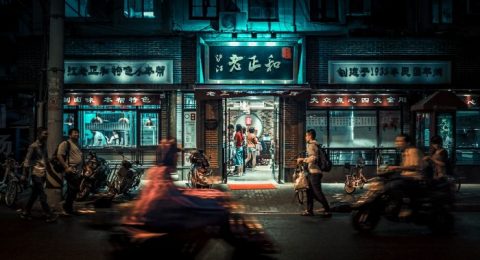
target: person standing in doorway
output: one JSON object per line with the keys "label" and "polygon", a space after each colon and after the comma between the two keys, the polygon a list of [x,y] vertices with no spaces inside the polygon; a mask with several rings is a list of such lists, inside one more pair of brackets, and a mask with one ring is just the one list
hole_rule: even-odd
{"label": "person standing in doorway", "polygon": [[83,154],[79,146],[79,131],[76,127],[69,130],[69,139],[59,144],[57,156],[58,159],[62,164],[64,166],[65,172],[64,176],[67,182],[67,192],[64,204],[63,205],[63,215],[68,216],[76,214],[73,207],[74,199],[75,201],[79,188],[80,174],[82,170],[83,164]]}
{"label": "person standing in doorway", "polygon": [[257,156],[256,149],[256,145],[258,142],[258,140],[255,134],[255,130],[254,127],[250,127],[248,132],[249,132],[247,136],[247,158],[245,163],[247,166],[248,162],[251,162],[251,168],[252,172],[255,168],[256,164],[256,154]]}
{"label": "person standing in doorway", "polygon": [[239,124],[236,125],[236,130],[234,138],[235,148],[235,156],[234,161],[235,167],[234,174],[237,174],[238,176],[242,176],[243,172],[243,147],[244,139],[242,131],[242,126]]}
{"label": "person standing in doorway", "polygon": [[322,217],[331,217],[330,207],[328,202],[322,190],[321,184],[321,180],[323,175],[317,163],[316,163],[319,158],[317,158],[318,148],[316,140],[316,133],[314,129],[309,129],[305,135],[305,139],[307,143],[307,157],[297,159],[297,164],[302,163],[308,163],[307,179],[309,184],[309,188],[307,190],[307,209],[300,215],[305,216],[313,216],[314,214],[313,209],[314,199],[320,202],[323,206],[324,210],[321,214]]}
{"label": "person standing in doorway", "polygon": [[31,174],[32,182],[32,192],[23,212],[19,215],[23,219],[31,219],[31,210],[35,201],[39,198],[41,206],[46,215],[46,223],[54,222],[57,218],[57,214],[53,214],[47,202],[47,196],[44,190],[44,185],[46,181],[46,176],[47,172],[52,172],[48,159],[47,145],[48,131],[46,128],[40,127],[37,130],[37,140],[30,145],[23,165],[24,165],[25,174],[22,178],[22,180],[28,179],[27,175]]}

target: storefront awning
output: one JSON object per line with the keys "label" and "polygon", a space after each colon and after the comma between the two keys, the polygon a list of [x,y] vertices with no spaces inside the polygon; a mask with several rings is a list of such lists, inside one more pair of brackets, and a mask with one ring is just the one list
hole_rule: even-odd
{"label": "storefront awning", "polygon": [[415,104],[411,107],[411,111],[431,111],[446,110],[450,110],[467,109],[468,108],[467,104],[463,101],[455,94],[451,92],[445,91],[437,91],[424,99]]}
{"label": "storefront awning", "polygon": [[207,85],[197,85],[194,87],[196,99],[216,99],[231,98],[249,96],[280,96],[287,97],[304,98],[311,93],[311,88],[307,85],[211,85],[205,84]]}

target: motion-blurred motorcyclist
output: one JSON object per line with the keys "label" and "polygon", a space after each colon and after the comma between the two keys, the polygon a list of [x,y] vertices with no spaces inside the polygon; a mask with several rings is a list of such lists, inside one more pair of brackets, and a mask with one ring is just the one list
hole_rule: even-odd
{"label": "motion-blurred motorcyclist", "polygon": [[177,153],[179,150],[174,140],[163,140],[160,145],[160,160],[159,165],[148,170],[147,174],[148,184],[142,191],[131,212],[122,222],[126,225],[140,225],[144,228],[152,228],[156,230],[168,230],[191,229],[203,227],[211,225],[222,226],[228,224],[228,210],[225,205],[228,194],[214,190],[190,190],[178,188],[172,180],[171,175],[175,170],[177,162]]}

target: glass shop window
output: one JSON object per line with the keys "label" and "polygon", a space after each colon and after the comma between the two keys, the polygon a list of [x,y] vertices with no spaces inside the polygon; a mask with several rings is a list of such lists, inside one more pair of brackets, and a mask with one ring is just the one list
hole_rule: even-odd
{"label": "glass shop window", "polygon": [[306,124],[306,130],[310,129],[314,129],[316,132],[316,138],[317,142],[322,144],[326,146],[328,141],[327,130],[327,111],[307,111]]}
{"label": "glass shop window", "polygon": [[400,116],[401,116],[400,111],[379,111],[379,121],[380,127],[379,131],[380,135],[380,147],[395,147],[394,141],[396,136],[401,133]]}
{"label": "glass shop window", "polygon": [[155,146],[158,144],[159,124],[159,117],[158,113],[141,113],[140,116],[141,120],[140,141],[141,139],[140,145],[143,146]]}
{"label": "glass shop window", "polygon": [[124,16],[128,18],[155,18],[155,5],[154,0],[124,0]]}
{"label": "glass shop window", "polygon": [[338,13],[338,1],[336,0],[310,0],[310,18],[312,21],[333,22],[337,22],[339,18]]}
{"label": "glass shop window", "polygon": [[248,19],[251,21],[275,21],[279,19],[278,10],[278,0],[249,0],[248,3]]}
{"label": "glass shop window", "polygon": [[81,136],[80,142],[84,148],[100,148],[109,146],[136,147],[136,111],[120,110],[116,111],[100,110],[90,110],[88,111],[80,111],[79,113],[80,117],[79,128]]}
{"label": "glass shop window", "polygon": [[66,0],[65,3],[65,16],[68,17],[89,17],[88,11],[87,8],[87,4],[88,0]]}
{"label": "glass shop window", "polygon": [[193,19],[210,19],[217,18],[218,16],[218,0],[190,0],[190,18]]}
{"label": "glass shop window", "polygon": [[430,113],[417,113],[416,116],[416,137],[417,147],[425,152],[428,151],[430,144],[430,139],[431,135],[430,130]]}
{"label": "glass shop window", "polygon": [[74,113],[65,112],[64,114],[63,112],[63,118],[62,131],[62,135],[65,139],[69,137],[68,133],[70,129],[74,128],[75,124],[75,120]]}
{"label": "glass shop window", "polygon": [[330,148],[342,148],[377,147],[377,133],[376,135],[377,124],[376,111],[368,111],[338,110],[336,111],[330,111],[330,123],[329,127],[330,137]]}
{"label": "glass shop window", "polygon": [[456,121],[456,164],[469,165],[476,165],[480,164],[480,111],[458,111]]}

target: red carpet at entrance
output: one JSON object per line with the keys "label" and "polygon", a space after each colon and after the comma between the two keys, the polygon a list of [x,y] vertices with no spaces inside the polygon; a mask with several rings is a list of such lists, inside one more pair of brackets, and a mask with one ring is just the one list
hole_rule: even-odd
{"label": "red carpet at entrance", "polygon": [[270,183],[237,183],[233,184],[228,184],[229,189],[232,190],[246,190],[265,189],[276,189],[276,187],[274,184]]}

